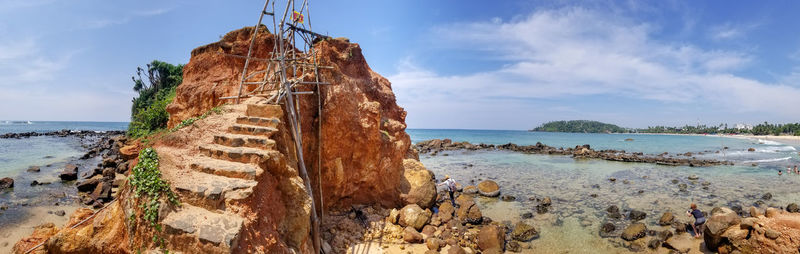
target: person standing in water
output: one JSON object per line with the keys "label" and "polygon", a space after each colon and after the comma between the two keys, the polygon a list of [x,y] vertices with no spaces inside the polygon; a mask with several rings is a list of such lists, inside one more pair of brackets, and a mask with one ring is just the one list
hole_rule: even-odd
{"label": "person standing in water", "polygon": [[695,219],[695,221],[692,225],[695,234],[695,238],[699,238],[701,237],[703,232],[704,224],[706,221],[706,219],[701,211],[697,208],[696,204],[692,203],[690,206],[690,210],[687,211],[687,216],[696,218]]}
{"label": "person standing in water", "polygon": [[446,187],[448,191],[452,206],[455,208],[456,204],[454,200],[454,193],[457,189],[455,180],[451,179],[449,175],[445,175],[443,182],[440,183],[436,186],[440,186],[442,185],[446,186]]}

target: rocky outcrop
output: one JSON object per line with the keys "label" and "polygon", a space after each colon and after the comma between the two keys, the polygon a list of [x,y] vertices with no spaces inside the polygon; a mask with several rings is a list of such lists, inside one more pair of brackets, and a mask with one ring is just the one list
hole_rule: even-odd
{"label": "rocky outcrop", "polygon": [[429,221],[432,215],[429,210],[424,210],[419,206],[415,204],[411,204],[406,206],[400,210],[398,224],[402,226],[412,227],[417,230],[421,230]]}
{"label": "rocky outcrop", "polygon": [[436,185],[432,180],[434,176],[432,172],[426,169],[422,163],[417,160],[411,159],[403,159],[404,173],[404,180],[400,182],[401,196],[406,204],[416,204],[423,208],[430,208],[436,198]]}
{"label": "rocky outcrop", "polygon": [[0,179],[0,190],[2,190],[12,188],[14,187],[14,181],[13,179],[8,177],[3,177],[5,178]]}
{"label": "rocky outcrop", "polygon": [[782,211],[775,209],[771,217],[760,215],[756,217],[740,218],[729,208],[716,209],[708,220],[704,236],[705,244],[709,250],[725,253],[796,253],[800,247],[800,224],[800,214]]}
{"label": "rocky outcrop", "polygon": [[706,221],[703,235],[707,248],[711,250],[716,250],[723,241],[723,233],[730,227],[740,223],[740,218],[738,214],[731,209],[722,207],[724,208],[713,209],[711,215]]}
{"label": "rocky outcrop", "polygon": [[505,229],[500,226],[494,225],[489,225],[480,229],[478,234],[477,241],[478,246],[482,251],[487,252],[496,251],[494,252],[502,253],[505,249]]}
{"label": "rocky outcrop", "polygon": [[477,185],[478,191],[481,195],[489,197],[495,197],[499,196],[500,192],[499,185],[495,182],[491,180],[484,180]]}

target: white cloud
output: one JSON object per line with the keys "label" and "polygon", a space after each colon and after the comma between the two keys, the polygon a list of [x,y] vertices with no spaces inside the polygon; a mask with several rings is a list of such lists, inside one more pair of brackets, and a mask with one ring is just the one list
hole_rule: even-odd
{"label": "white cloud", "polygon": [[498,69],[463,75],[441,75],[417,66],[409,58],[402,62],[397,74],[389,77],[402,105],[411,105],[421,111],[410,114],[432,114],[429,109],[441,106],[441,101],[456,102],[463,106],[462,112],[477,108],[481,105],[516,104],[507,98],[526,99],[559,99],[598,95],[613,95],[638,100],[674,103],[680,105],[697,104],[730,112],[772,112],[785,116],[800,116],[800,108],[794,98],[800,98],[800,88],[778,84],[770,84],[737,76],[730,72],[748,65],[752,57],[745,53],[719,50],[706,50],[690,44],[661,42],[653,38],[651,25],[581,8],[566,8],[555,10],[536,11],[526,18],[503,23],[485,22],[452,24],[436,28],[433,32],[442,44],[474,49],[510,62]]}
{"label": "white cloud", "polygon": [[74,52],[68,52],[55,57],[44,54],[35,39],[31,38],[26,39],[12,40],[0,40],[0,87],[16,85],[24,85],[37,82],[52,80],[54,74],[64,68],[68,63]]}
{"label": "white cloud", "polygon": [[740,38],[741,37],[751,30],[759,26],[759,23],[743,24],[738,24],[727,23],[712,27],[709,31],[709,35],[712,39],[719,40],[724,40]]}

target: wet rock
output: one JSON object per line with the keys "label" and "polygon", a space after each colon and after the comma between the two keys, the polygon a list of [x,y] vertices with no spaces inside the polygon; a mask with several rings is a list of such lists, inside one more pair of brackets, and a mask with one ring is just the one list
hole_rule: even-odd
{"label": "wet rock", "polygon": [[679,191],[684,192],[686,192],[688,187],[687,185],[688,184],[682,183],[678,185],[679,189]]}
{"label": "wet rock", "polygon": [[764,200],[771,200],[773,196],[771,193],[764,193],[766,194],[762,195],[761,199]]}
{"label": "wet rock", "polygon": [[524,213],[520,216],[524,219],[528,219],[533,217],[533,214],[530,212],[526,212]]}
{"label": "wet rock", "polygon": [[743,229],[753,229],[755,224],[757,223],[758,219],[757,219],[753,217],[743,218],[740,224],[740,228]]}
{"label": "wet rock", "polygon": [[423,235],[416,230],[412,227],[409,226],[404,229],[403,237],[404,241],[408,242],[409,243],[421,243],[423,239]]}
{"label": "wet rock", "polygon": [[472,224],[480,224],[483,219],[482,214],[479,207],[473,202],[472,203],[468,203],[464,205],[460,205],[457,211],[457,216],[464,222]]}
{"label": "wet rock", "polygon": [[792,203],[788,205],[787,204],[786,211],[793,213],[800,213],[800,207],[798,207],[798,204],[794,203]]}
{"label": "wet rock", "polygon": [[12,188],[14,187],[14,181],[12,178],[6,177],[1,179],[0,180],[0,190],[2,190]]}
{"label": "wet rock", "polygon": [[631,241],[644,237],[646,234],[646,228],[645,224],[641,223],[634,223],[627,227],[623,232],[621,236],[623,240]]}
{"label": "wet rock", "polygon": [[672,225],[671,224],[674,219],[674,215],[670,212],[665,212],[661,217],[659,220],[658,224],[662,226]]}
{"label": "wet rock", "polygon": [[518,241],[525,242],[529,241],[538,236],[537,230],[531,225],[525,223],[519,220],[516,224],[511,234],[512,239]]}
{"label": "wet rock", "polygon": [[746,151],[751,152],[755,152],[755,149],[753,148],[748,148],[748,150]]}
{"label": "wet rock", "polygon": [[505,248],[505,230],[501,229],[501,227],[496,225],[487,225],[480,229],[477,238],[477,244],[480,250],[484,251],[492,249],[500,250],[502,252]]}
{"label": "wet rock", "polygon": [[601,225],[600,229],[601,235],[606,234],[608,234],[616,230],[616,226],[613,223],[607,222],[602,225]]}
{"label": "wet rock", "polygon": [[642,220],[646,217],[646,213],[638,210],[636,210],[634,209],[630,211],[628,218],[629,219],[633,221],[637,221]]}
{"label": "wet rock", "polygon": [[621,212],[620,214],[619,208],[615,205],[610,205],[606,210],[608,213],[608,217],[614,219],[621,219],[622,217]]}
{"label": "wet rock", "polygon": [[550,206],[552,203],[551,199],[549,198],[551,197],[545,197],[540,203],[540,205],[546,206]]}
{"label": "wet rock", "polygon": [[679,182],[679,180],[675,179],[671,180],[671,183],[674,184],[678,184]]}
{"label": "wet rock", "polygon": [[64,210],[58,210],[53,213],[54,214],[58,216],[64,216],[66,214]]}
{"label": "wet rock", "polygon": [[31,166],[25,171],[30,172],[40,172],[40,167],[38,166]]}
{"label": "wet rock", "polygon": [[476,186],[473,185],[469,185],[463,188],[463,193],[466,194],[474,194],[478,193],[478,190]]}
{"label": "wet rock", "polygon": [[412,227],[417,230],[421,230],[428,222],[431,217],[431,212],[428,210],[423,210],[419,205],[415,204],[407,205],[401,209],[399,215],[398,224],[405,227]]}
{"label": "wet rock", "polygon": [[506,245],[506,249],[507,251],[516,253],[521,252],[522,248],[522,247],[519,242],[515,241],[511,241]]}
{"label": "wet rock", "polygon": [[511,202],[511,201],[515,201],[516,199],[516,197],[509,195],[502,195],[501,198],[502,201]]}
{"label": "wet rock", "polygon": [[687,179],[692,180],[698,180],[699,178],[697,175],[693,174],[687,177],[689,178]]}
{"label": "wet rock", "polygon": [[614,182],[618,179],[612,177],[608,179],[610,182]]}
{"label": "wet rock", "polygon": [[671,230],[664,230],[657,233],[656,238],[662,241],[662,242],[667,240],[668,239],[673,236],[673,234]]}
{"label": "wet rock", "polygon": [[548,212],[549,210],[549,206],[543,205],[542,206],[541,204],[536,206],[536,210],[538,214],[544,214]]}
{"label": "wet rock", "polygon": [[708,249],[716,250],[722,242],[722,235],[727,228],[734,225],[739,224],[741,220],[738,214],[736,214],[733,210],[726,208],[716,208],[712,211],[712,215],[707,220],[703,235],[705,243]]}
{"label": "wet rock", "polygon": [[686,235],[679,237],[674,237],[670,238],[664,242],[664,246],[668,248],[676,251],[680,253],[688,253],[693,245],[693,241],[690,236]]}
{"label": "wet rock", "polygon": [[102,180],[102,178],[92,178],[90,179],[84,180],[80,182],[76,185],[78,191],[83,192],[88,192],[93,191],[96,187]]}
{"label": "wet rock", "polygon": [[480,194],[484,196],[491,197],[495,197],[499,196],[500,192],[499,185],[495,182],[491,180],[485,180],[481,182],[480,182],[477,187]]}
{"label": "wet rock", "polygon": [[623,179],[623,184],[630,184],[630,181],[626,179],[624,181]]}
{"label": "wet rock", "polygon": [[69,181],[76,180],[78,176],[78,167],[75,165],[71,164],[67,164],[59,175],[59,178],[64,181]]}
{"label": "wet rock", "polygon": [[648,243],[648,247],[652,249],[656,249],[661,246],[662,241],[658,239],[651,239]]}

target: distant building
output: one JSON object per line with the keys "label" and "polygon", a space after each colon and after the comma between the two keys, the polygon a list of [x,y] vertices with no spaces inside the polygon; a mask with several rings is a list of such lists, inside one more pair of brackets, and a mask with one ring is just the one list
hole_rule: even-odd
{"label": "distant building", "polygon": [[734,128],[740,130],[752,130],[753,128],[753,126],[749,124],[748,124],[739,123],[735,124]]}

